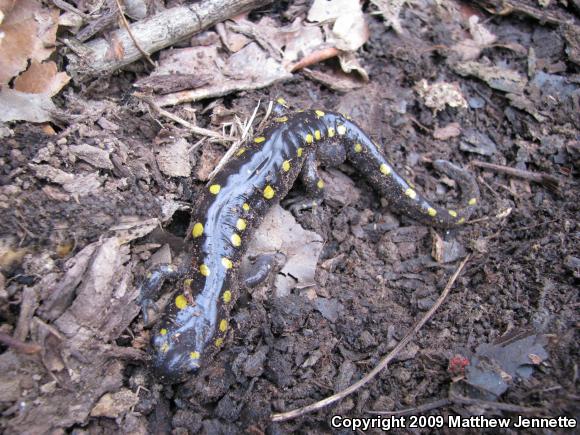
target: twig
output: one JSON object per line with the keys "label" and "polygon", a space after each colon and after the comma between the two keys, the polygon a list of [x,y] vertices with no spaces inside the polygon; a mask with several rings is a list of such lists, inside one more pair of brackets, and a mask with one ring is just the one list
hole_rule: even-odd
{"label": "twig", "polygon": [[133,95],[138,98],[147,103],[150,107],[152,109],[159,114],[166,117],[187,128],[195,134],[204,136],[211,137],[218,139],[222,141],[234,141],[237,139],[226,137],[222,135],[211,130],[196,126],[181,118],[159,107],[153,100],[150,96],[140,93],[134,93]]}
{"label": "twig", "polygon": [[329,47],[317,51],[305,57],[291,66],[290,71],[291,73],[309,66],[337,56],[340,52],[337,48],[333,47]]}
{"label": "twig", "polygon": [[40,353],[42,349],[41,346],[35,343],[27,343],[20,340],[16,339],[5,333],[0,332],[0,343],[13,348],[17,352],[25,354],[36,354]]}
{"label": "twig", "polygon": [[[110,73],[141,58],[144,51],[151,54],[157,51],[172,45],[222,21],[267,4],[272,0],[204,0],[197,3],[178,6],[165,10],[146,19],[135,22],[126,29],[121,28],[113,32],[108,39],[102,38],[90,41],[83,46],[89,54],[80,56],[74,52],[66,56],[69,63],[67,70],[74,76],[83,79],[100,75]],[[110,40],[118,44],[120,56],[111,56]],[[141,50],[135,45],[132,35],[138,37]]]}
{"label": "twig", "polygon": [[542,184],[551,190],[556,191],[559,189],[559,179],[556,177],[546,173],[540,173],[517,169],[501,165],[498,165],[475,160],[470,163],[475,166],[491,170],[495,172],[506,174],[511,176],[533,181],[537,182]]}
{"label": "twig", "polygon": [[118,8],[119,13],[127,32],[135,45],[135,46],[151,65],[155,68],[156,64],[152,60],[149,55],[141,46],[136,39],[132,31],[126,18],[123,10],[119,0],[115,0]]}
{"label": "twig", "polygon": [[[208,178],[211,179],[230,159],[235,152],[237,152],[240,147],[245,139],[247,134],[253,123],[261,103],[259,100],[253,112],[251,118],[247,122],[237,143],[230,147],[226,153],[220,160],[214,169],[209,175]],[[238,140],[232,138],[233,141]]]}
{"label": "twig", "polygon": [[63,0],[52,0],[52,3],[57,7],[68,12],[74,13],[75,14],[87,21],[91,20],[91,16],[87,14],[86,14],[77,8]]}
{"label": "twig", "polygon": [[283,421],[301,416],[321,409],[350,395],[369,382],[387,366],[401,351],[412,339],[414,336],[433,315],[446,298],[459,275],[470,258],[469,254],[461,263],[456,271],[450,279],[440,296],[432,307],[428,311],[413,327],[389,354],[381,360],[379,364],[364,377],[349,387],[342,391],[313,404],[291,411],[283,413],[275,414],[271,416],[272,421]]}
{"label": "twig", "polygon": [[28,335],[30,330],[31,322],[35,312],[39,305],[38,297],[34,287],[24,286],[22,293],[22,297],[19,316],[13,336],[17,339],[24,341]]}

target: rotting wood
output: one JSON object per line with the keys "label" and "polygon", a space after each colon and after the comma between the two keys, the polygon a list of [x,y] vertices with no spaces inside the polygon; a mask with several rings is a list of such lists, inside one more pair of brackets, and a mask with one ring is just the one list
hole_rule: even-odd
{"label": "rotting wood", "polygon": [[[206,0],[198,4],[177,7],[166,10],[148,19],[134,23],[130,28],[143,50],[148,53],[152,53],[169,46],[217,23],[240,14],[268,4],[272,0]],[[69,64],[67,70],[76,82],[77,81],[103,74],[109,74],[122,67],[140,59],[142,55],[125,29],[120,29],[113,32],[108,39],[101,38],[90,42],[85,45],[91,55],[81,56],[76,53],[70,53],[67,57]],[[113,40],[116,48],[110,44]]]}

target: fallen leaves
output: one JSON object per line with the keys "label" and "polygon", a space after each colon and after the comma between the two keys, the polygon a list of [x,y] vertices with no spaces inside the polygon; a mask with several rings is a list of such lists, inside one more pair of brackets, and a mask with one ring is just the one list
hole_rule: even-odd
{"label": "fallen leaves", "polygon": [[66,73],[57,71],[56,63],[51,61],[40,64],[37,60],[32,60],[30,67],[14,80],[14,89],[21,92],[33,94],[45,94],[49,96],[54,96],[70,81],[70,77]]}
{"label": "fallen leaves", "polygon": [[[5,108],[0,115],[1,122],[20,120],[32,122],[42,122],[50,120],[50,111],[55,109],[50,99],[71,80],[66,73],[59,73],[54,62],[43,62],[54,52],[59,16],[58,9],[45,7],[42,3],[32,0],[23,0],[16,2],[4,0],[0,2],[0,105]],[[15,78],[13,90],[7,85]]]}
{"label": "fallen leaves", "polygon": [[0,113],[0,122],[6,122],[18,120],[22,120],[32,122],[44,122],[50,120],[50,112],[56,108],[47,94],[32,94],[21,92],[7,88],[3,88],[0,92],[0,106],[4,108]]}
{"label": "fallen leaves", "polygon": [[[306,16],[309,23],[300,18],[285,26],[280,26],[270,17],[264,17],[255,23],[243,17],[217,26],[219,38],[195,38],[206,40],[208,44],[162,52],[158,68],[151,74],[151,79],[169,74],[194,75],[198,77],[207,77],[207,82],[197,87],[156,97],[155,103],[161,107],[225,95],[236,91],[263,88],[276,82],[291,79],[292,72],[334,57],[338,57],[341,71],[304,71],[308,76],[334,89],[345,91],[361,86],[361,79],[368,82],[368,74],[355,56],[355,51],[369,39],[369,32],[361,6],[357,0],[314,1]],[[205,31],[206,36],[215,33]],[[230,52],[224,54],[224,46]],[[358,76],[353,76],[352,72],[357,72]]]}
{"label": "fallen leaves", "polygon": [[463,61],[472,60],[477,59],[480,55],[482,50],[494,43],[497,39],[497,37],[481,24],[479,24],[479,16],[473,15],[468,19],[471,37],[460,41],[450,48],[458,53]]}
{"label": "fallen leaves", "polygon": [[455,72],[462,76],[474,76],[486,82],[491,88],[505,92],[517,94],[522,94],[527,83],[527,79],[516,71],[498,66],[481,63],[473,61],[460,63],[453,65]]}
{"label": "fallen leaves", "polygon": [[343,51],[354,51],[361,47],[369,38],[369,32],[358,0],[315,0],[307,15],[307,19],[312,22],[322,23],[327,22],[333,22],[333,26],[329,35],[329,40],[330,44]]}
{"label": "fallen leaves", "polygon": [[293,216],[276,204],[268,213],[250,243],[248,250],[248,255],[256,255],[268,252],[278,252],[286,255],[286,262],[276,277],[275,281],[276,297],[287,296],[292,288],[302,288],[314,285],[314,278],[318,259],[323,247],[323,240],[317,233],[303,229],[295,220]]}
{"label": "fallen leaves", "polygon": [[14,77],[26,69],[29,60],[41,62],[50,56],[56,41],[56,32],[59,12],[55,9],[46,8],[39,2],[32,0],[21,0],[17,2],[10,2],[5,0],[0,3],[0,9],[4,15],[4,19],[0,25],[0,31],[4,34],[0,42],[0,84],[5,84]]}
{"label": "fallen leaves", "polygon": [[549,357],[545,347],[546,338],[541,335],[522,332],[514,332],[492,344],[482,344],[478,346],[475,354],[468,358],[457,354],[450,362],[449,369],[454,375],[458,375],[467,384],[474,387],[488,399],[495,399],[504,393],[516,379],[528,379],[533,373],[533,366],[539,365]]}

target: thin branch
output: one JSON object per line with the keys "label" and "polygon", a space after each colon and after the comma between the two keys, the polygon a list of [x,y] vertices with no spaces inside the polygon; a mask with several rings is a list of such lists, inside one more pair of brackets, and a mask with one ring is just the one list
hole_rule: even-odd
{"label": "thin branch", "polygon": [[153,100],[150,96],[140,93],[134,93],[133,95],[138,98],[147,103],[150,107],[152,109],[159,114],[170,119],[179,124],[187,128],[195,134],[218,139],[222,141],[234,141],[237,139],[226,137],[222,135],[211,130],[196,126],[192,124],[178,116],[171,113],[159,107]]}
{"label": "thin branch", "polygon": [[53,4],[57,7],[68,12],[74,13],[75,14],[87,21],[92,19],[90,15],[86,14],[77,8],[63,0],[52,0]]}
{"label": "thin branch", "polygon": [[542,172],[538,173],[509,167],[475,160],[471,162],[472,165],[483,168],[492,170],[492,171],[536,182],[542,184],[551,190],[556,191],[559,189],[559,179],[552,175]]}
{"label": "thin branch", "polygon": [[[156,14],[134,23],[126,28],[123,26],[111,33],[110,37],[96,39],[88,42],[67,55],[68,64],[67,71],[74,76],[76,80],[85,80],[92,77],[110,73],[141,58],[144,51],[151,54],[168,47],[218,23],[267,4],[273,0],[203,0],[199,2],[191,2],[184,5],[166,9]],[[111,39],[118,47],[119,56],[111,56]],[[139,40],[140,50],[135,43],[135,36]]]}
{"label": "thin branch", "polygon": [[0,332],[0,343],[1,343],[12,348],[16,351],[20,353],[32,355],[33,354],[37,354],[41,352],[42,348],[41,346],[35,343],[28,343],[12,337],[4,332]]}
{"label": "thin branch", "polygon": [[119,11],[120,16],[129,35],[133,42],[135,46],[139,51],[155,69],[156,65],[152,60],[149,55],[141,46],[136,39],[132,31],[126,18],[123,10],[119,0],[115,0]]}
{"label": "thin branch", "polygon": [[290,72],[294,72],[296,71],[321,62],[328,59],[338,56],[340,52],[337,48],[333,47],[329,47],[317,51],[305,57],[291,66]]}
{"label": "thin branch", "polygon": [[348,396],[356,391],[366,384],[379,374],[402,350],[411,341],[414,336],[433,315],[447,297],[453,285],[469,259],[471,258],[469,254],[461,263],[456,271],[450,279],[442,293],[435,303],[423,317],[414,326],[388,355],[380,361],[380,363],[364,377],[349,387],[342,391],[313,404],[291,411],[283,413],[272,414],[271,419],[276,422],[283,421],[299,417],[311,412],[317,411]]}

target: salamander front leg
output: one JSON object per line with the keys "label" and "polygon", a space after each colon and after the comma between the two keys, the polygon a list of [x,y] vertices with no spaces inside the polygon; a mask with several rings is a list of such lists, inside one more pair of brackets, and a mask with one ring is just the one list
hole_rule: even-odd
{"label": "salamander front leg", "polygon": [[284,201],[284,205],[288,207],[291,212],[295,215],[304,210],[313,209],[320,205],[324,198],[323,193],[324,183],[318,172],[318,166],[315,153],[312,153],[307,156],[300,174],[300,178],[306,190],[306,198],[295,198],[290,200]]}
{"label": "salamander front leg", "polygon": [[147,273],[139,286],[140,294],[137,303],[140,304],[145,324],[149,323],[148,309],[150,308],[157,312],[157,306],[153,301],[158,298],[162,287],[166,280],[170,280],[174,281],[179,277],[184,275],[184,271],[179,269],[174,265],[166,263],[161,263],[152,267]]}
{"label": "salamander front leg", "polygon": [[286,257],[283,253],[277,252],[275,253],[268,253],[260,254],[254,257],[250,257],[250,263],[251,263],[247,269],[242,271],[241,281],[243,286],[247,288],[252,288],[261,284],[275,271],[279,270],[286,263]]}
{"label": "salamander front leg", "polygon": [[286,115],[290,112],[288,103],[287,103],[285,99],[281,97],[278,97],[273,103],[272,114],[276,117],[281,117]]}

